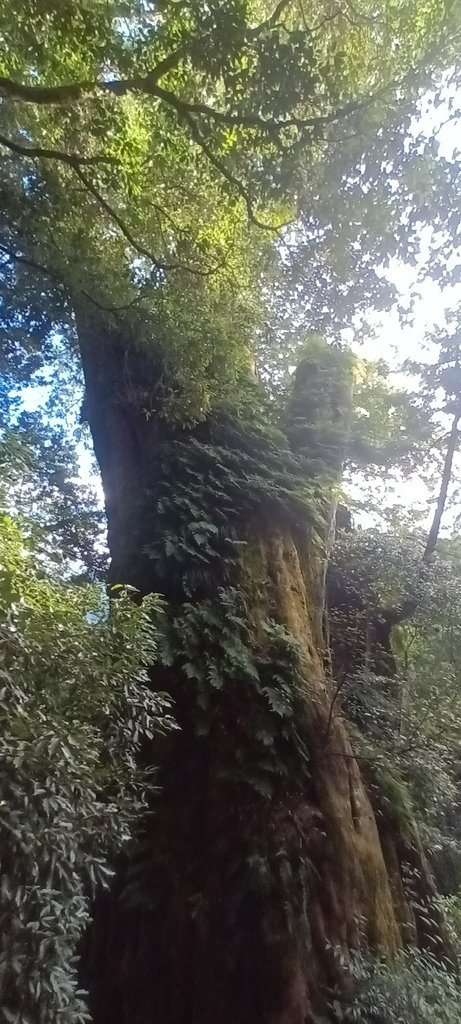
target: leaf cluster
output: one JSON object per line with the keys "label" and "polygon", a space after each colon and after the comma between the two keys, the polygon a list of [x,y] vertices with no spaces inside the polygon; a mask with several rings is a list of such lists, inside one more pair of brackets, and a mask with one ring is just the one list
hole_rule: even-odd
{"label": "leaf cluster", "polygon": [[299,649],[293,637],[283,626],[269,619],[265,621],[260,642],[255,642],[250,630],[242,593],[228,586],[213,599],[184,605],[168,617],[161,656],[164,663],[180,670],[194,688],[193,709],[193,728],[197,736],[209,735],[210,730],[219,733],[223,753],[220,777],[252,787],[260,796],[270,798],[277,780],[284,777],[301,784],[308,774],[309,754],[302,736],[303,704],[299,673]]}
{"label": "leaf cluster", "polygon": [[151,739],[172,726],[167,697],[149,691],[146,668],[156,657],[156,637],[151,618],[158,607],[154,598],[139,607],[123,595],[109,610],[99,587],[63,585],[47,578],[13,520],[3,517],[0,523],[0,826],[2,857],[2,883],[0,889],[0,994],[3,1018],[10,1024],[30,1024],[34,1021],[79,1024],[88,1019],[83,993],[79,991],[75,966],[77,947],[89,920],[91,900],[99,886],[107,886],[111,876],[110,858],[129,840],[152,784],[152,776],[137,767],[137,754],[142,737]]}
{"label": "leaf cluster", "polygon": [[373,1021],[377,1024],[399,1024],[403,1021],[407,1024],[454,1024],[458,1020],[461,1007],[461,990],[458,982],[448,967],[429,955],[421,955],[413,950],[407,950],[390,962],[375,960],[364,954],[355,955],[348,966],[354,982],[355,995],[348,1005],[338,999],[333,1002],[333,1018],[336,1024],[364,1024]]}
{"label": "leaf cluster", "polygon": [[152,560],[166,593],[176,590],[189,597],[228,583],[237,564],[251,524],[277,521],[302,531],[308,523],[314,530],[322,530],[328,501],[327,488],[321,476],[309,480],[304,460],[291,452],[283,433],[262,419],[268,407],[260,408],[261,397],[257,386],[244,379],[239,384],[240,394],[231,406],[221,408],[191,435],[174,433],[158,443],[158,467],[154,486],[146,491],[145,500],[151,535],[159,539],[149,542],[146,550]]}

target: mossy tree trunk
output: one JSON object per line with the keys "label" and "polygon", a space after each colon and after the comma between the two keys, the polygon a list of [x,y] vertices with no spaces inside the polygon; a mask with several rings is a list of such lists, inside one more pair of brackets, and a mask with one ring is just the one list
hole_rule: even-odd
{"label": "mossy tree trunk", "polygon": [[145,390],[156,393],[160,367],[128,345],[121,333],[98,326],[79,313],[78,330],[86,382],[88,415],[105,491],[112,561],[111,580],[166,595],[161,663],[152,669],[152,685],[172,692],[181,729],[155,751],[161,789],[136,850],[120,867],[112,894],[98,902],[85,956],[84,980],[89,986],[95,1024],[304,1024],[325,1011],[333,988],[345,982],[338,954],[365,942],[389,956],[403,943],[411,916],[399,857],[403,839],[380,827],[344,725],[336,715],[322,665],[322,548],[315,533],[316,493],[304,476],[308,457],[298,458],[275,432],[264,429],[250,405],[259,401],[254,385],[238,417],[226,408],[193,430],[174,429],[142,406]]}

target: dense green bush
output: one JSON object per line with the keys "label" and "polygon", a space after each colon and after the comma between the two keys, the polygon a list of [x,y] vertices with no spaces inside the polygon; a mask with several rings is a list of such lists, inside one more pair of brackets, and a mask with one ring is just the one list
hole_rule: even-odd
{"label": "dense green bush", "polygon": [[461,987],[452,972],[442,964],[429,956],[420,954],[413,949],[401,953],[393,962],[386,963],[357,954],[348,966],[353,978],[354,995],[348,1004],[335,999],[332,1004],[333,1017],[336,1022],[347,1022],[351,1024],[457,1024],[461,1018]]}
{"label": "dense green bush", "polygon": [[146,667],[155,657],[154,613],[160,611],[155,597],[136,605],[123,589],[109,608],[103,589],[93,586],[75,587],[54,581],[41,570],[39,557],[28,550],[18,527],[9,517],[0,518],[0,840],[2,876],[0,890],[0,1020],[5,1024],[79,1024],[88,1018],[83,995],[78,989],[75,962],[76,949],[89,919],[92,896],[99,885],[107,885],[111,873],[107,859],[127,841],[153,779],[137,767],[136,754],[140,741],[172,726],[167,697],[149,692]]}

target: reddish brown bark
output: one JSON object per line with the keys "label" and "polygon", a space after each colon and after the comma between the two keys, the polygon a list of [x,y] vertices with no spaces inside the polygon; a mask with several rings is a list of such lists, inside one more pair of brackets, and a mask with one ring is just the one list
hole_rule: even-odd
{"label": "reddish brown bark", "polygon": [[[120,866],[112,895],[100,899],[85,953],[83,980],[88,986],[95,1024],[304,1024],[326,1009],[334,987],[345,983],[337,955],[364,942],[388,956],[405,940],[410,913],[402,875],[403,840],[385,829],[371,803],[344,725],[331,711],[332,696],[323,671],[321,625],[321,565],[307,531],[294,531],[261,515],[259,521],[243,524],[247,544],[240,564],[239,585],[244,595],[248,626],[258,639],[269,616],[284,626],[299,644],[301,696],[298,727],[309,750],[310,773],[304,778],[280,776],[269,799],[228,775],[244,718],[252,712],[248,696],[240,697],[239,680],[217,699],[209,734],[198,736],[193,724],[194,696],[189,679],[176,669],[152,669],[152,684],[170,690],[176,701],[176,712],[181,729],[153,753],[160,766],[161,794],[146,825],[142,851]],[[105,490],[112,558],[112,579],[133,584],[144,591],[163,589],[172,602],[179,600],[172,586],[156,577],[154,561],[146,555],[153,519],[144,499],[160,471],[158,461],[159,423],[145,417],[126,391],[133,383],[130,360],[136,365],[140,387],[140,358],[127,350],[120,335],[100,336],[81,314],[78,321],[90,423]],[[432,884],[425,864],[421,884],[426,893]],[[422,852],[415,847],[412,860],[422,863]]]}

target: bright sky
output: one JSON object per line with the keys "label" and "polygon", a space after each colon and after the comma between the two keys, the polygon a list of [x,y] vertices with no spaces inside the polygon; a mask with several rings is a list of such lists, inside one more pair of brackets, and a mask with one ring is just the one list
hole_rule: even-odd
{"label": "bright sky", "polygon": [[[393,371],[393,380],[398,387],[408,387],[407,379],[398,371],[405,360],[425,361],[435,355],[436,349],[427,336],[437,337],[437,330],[446,327],[446,312],[461,304],[461,285],[443,289],[437,282],[428,277],[420,278],[422,269],[427,261],[430,233],[421,236],[421,253],[419,263],[414,267],[392,259],[386,274],[398,290],[401,303],[407,307],[413,296],[412,315],[408,324],[402,324],[397,309],[370,318],[371,328],[370,336],[357,351],[368,359],[384,358]],[[438,140],[440,156],[461,166],[461,152],[460,147],[461,93],[445,90],[443,104],[434,105],[434,95],[429,95],[422,107],[422,114],[414,124],[415,133],[423,132],[429,137],[435,134]],[[376,485],[374,497],[376,504],[419,508],[423,516],[420,525],[424,528],[429,526],[437,493],[431,493],[419,475],[415,473],[410,479],[384,479]],[[461,451],[455,457],[453,477],[442,528],[451,531],[457,516],[461,515],[461,500],[458,494],[461,478]],[[353,489],[353,496],[360,500],[362,494],[359,482]],[[373,523],[372,517],[360,516],[364,526]],[[347,340],[354,346],[352,333]],[[461,264],[461,250],[458,258]]]}
{"label": "bright sky", "polygon": [[[414,303],[412,324],[402,325],[397,309],[373,318],[372,322],[376,334],[357,348],[352,337],[349,341],[359,354],[371,360],[384,359],[392,370],[391,378],[396,387],[407,389],[409,378],[398,371],[405,360],[423,361],[434,353],[434,345],[425,337],[433,332],[436,337],[438,327],[444,328],[446,310],[461,301],[461,286],[447,294],[430,278],[421,283],[417,282],[417,268],[402,265],[395,261],[390,268],[389,276],[399,289],[401,297],[405,301],[416,289],[421,295]],[[428,529],[432,516],[438,489],[430,490],[420,475],[416,473],[406,478],[398,474],[384,477],[373,485],[373,501],[376,506],[386,508],[393,506],[419,511],[421,515],[421,528]],[[461,505],[456,495],[461,477],[461,453],[457,454],[454,464],[453,480],[449,494],[442,529],[452,531],[454,521],[461,512]],[[358,481],[348,488],[353,498],[359,501],[363,500],[364,494],[362,483]],[[377,524],[376,516],[361,513],[359,518],[363,527]]]}

